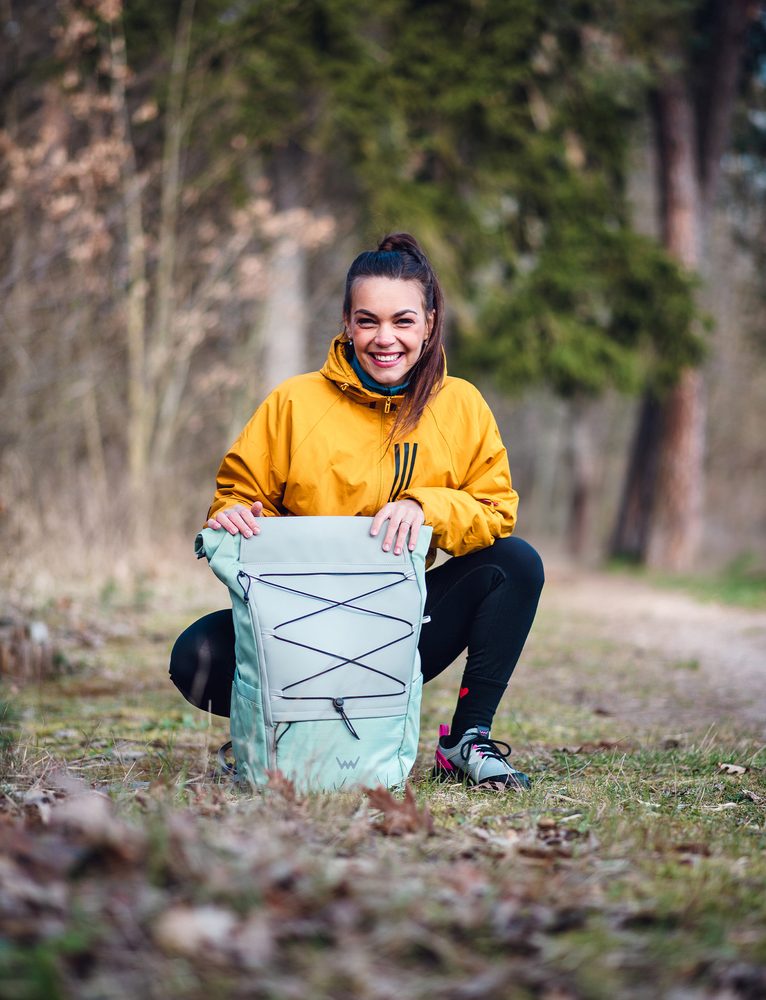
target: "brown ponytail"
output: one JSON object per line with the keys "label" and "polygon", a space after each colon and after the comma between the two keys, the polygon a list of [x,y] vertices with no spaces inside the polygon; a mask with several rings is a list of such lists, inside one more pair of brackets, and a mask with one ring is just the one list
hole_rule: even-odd
{"label": "brown ponytail", "polygon": [[383,277],[416,281],[421,286],[426,313],[434,313],[432,328],[422,354],[409,373],[409,385],[391,433],[391,439],[407,433],[416,427],[432,394],[440,385],[446,372],[443,349],[444,301],[440,284],[427,257],[413,236],[407,233],[392,233],[383,238],[376,250],[362,253],[354,260],[347,274],[343,308],[344,321],[349,322],[352,296],[356,282],[367,277]]}

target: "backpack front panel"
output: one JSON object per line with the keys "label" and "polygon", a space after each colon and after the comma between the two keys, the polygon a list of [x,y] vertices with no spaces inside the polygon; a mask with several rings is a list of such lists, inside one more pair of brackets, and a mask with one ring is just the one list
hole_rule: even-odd
{"label": "backpack front panel", "polygon": [[401,785],[413,765],[417,752],[422,681],[417,648],[425,599],[425,558],[432,531],[423,527],[415,553],[382,553],[380,538],[369,537],[370,518],[269,518],[264,521],[261,535],[248,539],[229,535],[230,542],[216,537],[211,567],[230,586],[237,647],[237,669],[232,695],[231,736],[238,769],[253,785],[267,781],[266,770],[280,769],[303,789],[333,789],[380,784]]}

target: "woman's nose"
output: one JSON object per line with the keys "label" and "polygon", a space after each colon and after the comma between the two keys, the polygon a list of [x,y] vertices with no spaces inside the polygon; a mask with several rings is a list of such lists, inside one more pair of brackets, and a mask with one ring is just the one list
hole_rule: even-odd
{"label": "woman's nose", "polygon": [[394,331],[389,327],[384,324],[382,324],[378,329],[376,334],[375,341],[379,346],[388,346],[394,343],[395,341]]}

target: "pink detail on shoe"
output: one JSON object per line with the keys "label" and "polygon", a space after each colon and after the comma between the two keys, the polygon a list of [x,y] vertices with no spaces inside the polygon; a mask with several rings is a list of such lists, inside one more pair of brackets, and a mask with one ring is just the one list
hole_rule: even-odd
{"label": "pink detail on shoe", "polygon": [[440,724],[439,731],[439,737],[445,736],[450,734],[450,726],[446,724]]}
{"label": "pink detail on shoe", "polygon": [[455,769],[452,763],[441,753],[439,749],[436,749],[435,756],[436,765],[441,768],[447,771],[454,771]]}

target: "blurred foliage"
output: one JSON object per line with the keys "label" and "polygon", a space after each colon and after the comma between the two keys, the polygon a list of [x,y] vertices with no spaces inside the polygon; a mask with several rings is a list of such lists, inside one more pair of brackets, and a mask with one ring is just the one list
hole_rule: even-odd
{"label": "blurred foliage", "polygon": [[766,352],[766,328],[758,319],[766,302],[766,174],[764,167],[766,161],[766,9],[762,9],[748,36],[745,55],[745,71],[743,75],[743,97],[735,113],[731,147],[726,163],[727,197],[735,240],[752,259],[754,273],[760,276],[754,287],[754,310],[757,316],[750,329],[752,339],[761,351]]}
{"label": "blurred foliage", "polygon": [[[195,6],[195,38],[206,69],[205,128],[199,133],[212,158],[238,135],[249,154],[231,168],[232,191],[245,190],[254,159],[267,169],[276,156],[297,161],[308,203],[324,202],[372,240],[391,228],[410,228],[426,243],[445,282],[453,312],[457,368],[492,370],[507,390],[542,381],[563,395],[598,393],[609,385],[635,392],[650,378],[664,385],[681,367],[699,361],[703,347],[694,327],[691,284],[655,243],[632,232],[625,190],[632,128],[639,115],[652,67],[627,52],[682,24],[698,5],[687,2],[636,8],[599,2],[538,4],[525,0],[458,0],[449,4],[427,0],[386,0],[374,6],[330,0],[236,4],[208,0]],[[125,11],[133,60],[157,58],[146,37],[170,34],[175,7],[137,3]]]}
{"label": "blurred foliage", "polygon": [[[631,150],[662,60],[681,34],[696,52],[709,36],[709,0],[611,4],[603,0],[451,0],[382,0],[374,6],[351,0],[65,0],[10,3],[14,19],[0,35],[0,240],[1,324],[11,349],[0,375],[0,486],[21,501],[73,491],[67,505],[97,525],[99,505],[118,503],[125,524],[135,505],[123,488],[127,468],[159,509],[182,507],[191,524],[199,500],[187,486],[209,477],[232,428],[232,412],[258,401],[264,318],[273,281],[274,248],[285,231],[297,235],[306,264],[305,315],[310,316],[312,349],[328,340],[339,312],[341,279],[352,256],[391,229],[411,229],[429,250],[448,297],[451,372],[490,372],[507,392],[541,384],[566,397],[664,387],[705,352],[700,321],[693,308],[694,284],[653,240],[634,232],[627,192]],[[755,256],[763,244],[763,212],[756,208],[762,165],[762,118],[743,113],[734,140],[744,186],[741,233]],[[749,112],[763,106],[762,45],[755,34],[748,54]]]}
{"label": "blurred foliage", "polygon": [[0,771],[5,772],[9,766],[16,747],[18,738],[19,718],[17,711],[11,701],[7,700],[2,689],[0,687]]}

